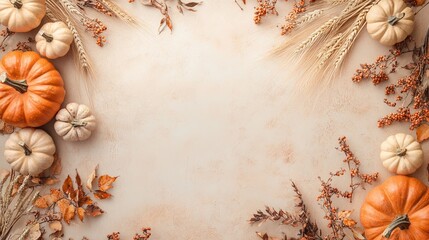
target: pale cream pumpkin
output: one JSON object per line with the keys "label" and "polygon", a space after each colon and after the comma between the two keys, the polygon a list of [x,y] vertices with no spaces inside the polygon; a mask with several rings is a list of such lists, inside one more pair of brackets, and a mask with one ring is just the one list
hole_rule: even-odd
{"label": "pale cream pumpkin", "polygon": [[411,34],[414,28],[414,13],[412,9],[406,5],[403,0],[381,0],[380,2],[372,7],[367,14],[366,18],[367,22],[367,30],[371,37],[376,40],[385,45],[391,46],[404,40],[407,36]]}
{"label": "pale cream pumpkin", "polygon": [[43,17],[45,16],[46,10],[46,5],[45,0],[0,0],[0,23],[8,28],[11,32],[27,32],[39,26]]}
{"label": "pale cream pumpkin", "polygon": [[414,173],[417,169],[421,167],[423,163],[423,152],[420,144],[410,135],[399,133],[388,137],[381,145],[381,149],[380,158],[384,167],[388,169],[390,172],[402,175],[406,175]]}
{"label": "pale cream pumpkin", "polygon": [[51,166],[54,160],[54,155],[56,148],[52,138],[44,131],[40,129],[29,128],[25,128],[10,135],[9,139],[6,141],[4,155],[6,160],[11,166],[15,170],[24,175],[29,175],[36,176]]}
{"label": "pale cream pumpkin", "polygon": [[36,47],[40,54],[50,59],[55,59],[62,56],[66,55],[70,48],[70,45],[73,41],[73,35],[71,31],[64,22],[58,21],[60,22],[50,22],[43,25],[39,31],[35,38],[36,42]]}
{"label": "pale cream pumpkin", "polygon": [[68,103],[67,106],[59,111],[56,116],[56,121],[54,125],[55,130],[59,136],[63,137],[64,140],[69,141],[82,141],[87,139],[91,136],[92,132],[96,127],[96,119],[92,114],[90,108],[85,105],[81,104],[73,103]]}

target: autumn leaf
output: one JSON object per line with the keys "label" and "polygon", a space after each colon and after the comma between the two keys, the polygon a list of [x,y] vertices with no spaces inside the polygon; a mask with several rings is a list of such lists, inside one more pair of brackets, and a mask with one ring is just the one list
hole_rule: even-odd
{"label": "autumn leaf", "polygon": [[90,217],[95,217],[100,215],[104,213],[104,211],[96,205],[94,204],[90,204],[92,205],[88,205],[85,210],[87,215],[92,216]]}
{"label": "autumn leaf", "polygon": [[112,185],[116,180],[119,177],[112,177],[108,175],[101,175],[98,180],[98,184],[99,190],[104,191],[104,192],[112,188],[113,187]]}
{"label": "autumn leaf", "polygon": [[33,204],[34,206],[38,208],[45,209],[49,207],[54,203],[58,201],[64,197],[63,193],[58,189],[51,189],[51,190],[50,194],[45,195],[38,198],[37,198]]}
{"label": "autumn leaf", "polygon": [[162,18],[160,22],[160,24],[158,28],[158,32],[159,34],[165,29],[166,23],[166,18]]}
{"label": "autumn leaf", "polygon": [[45,209],[49,207],[51,204],[50,205],[47,198],[51,196],[48,195],[46,196],[42,196],[36,199],[34,203],[32,204],[36,207],[41,209]]}
{"label": "autumn leaf", "polygon": [[49,223],[49,226],[53,233],[61,232],[62,230],[62,225],[60,221],[53,221]]}
{"label": "autumn leaf", "polygon": [[80,220],[81,221],[83,222],[85,213],[85,209],[81,207],[80,206],[77,210],[77,213]]}
{"label": "autumn leaf", "polygon": [[72,180],[70,176],[68,175],[66,179],[63,184],[62,189],[64,193],[72,199],[75,199],[75,196],[76,194],[74,189]]}
{"label": "autumn leaf", "polygon": [[70,201],[67,199],[61,199],[61,200],[57,202],[59,208],[61,213],[64,220],[67,224],[70,224],[70,221],[74,218],[75,214],[75,210],[76,210],[74,205],[70,204]]}
{"label": "autumn leaf", "polygon": [[100,190],[96,190],[94,193],[95,198],[102,200],[103,199],[107,199],[111,197],[112,196],[111,194]]}
{"label": "autumn leaf", "polygon": [[86,184],[87,189],[91,191],[92,193],[93,189],[93,183],[94,181],[97,177],[97,172],[99,167],[98,163],[91,173],[88,177]]}
{"label": "autumn leaf", "polygon": [[416,130],[417,141],[420,142],[422,142],[428,139],[429,139],[429,125],[427,124],[421,124]]}
{"label": "autumn leaf", "polygon": [[29,240],[39,240],[42,234],[41,230],[40,229],[40,224],[38,223],[34,224],[29,230],[29,231],[28,235],[26,239]]}
{"label": "autumn leaf", "polygon": [[166,19],[166,24],[170,30],[171,32],[173,29],[173,27],[172,22],[169,16],[167,16]]}

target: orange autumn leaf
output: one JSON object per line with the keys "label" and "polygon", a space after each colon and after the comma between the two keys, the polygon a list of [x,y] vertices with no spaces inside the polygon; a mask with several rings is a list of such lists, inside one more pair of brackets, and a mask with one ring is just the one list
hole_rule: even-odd
{"label": "orange autumn leaf", "polygon": [[116,177],[112,177],[108,175],[103,175],[99,177],[98,182],[99,190],[100,190],[104,192],[112,188],[113,187],[112,185],[115,181],[118,178]]}
{"label": "orange autumn leaf", "polygon": [[49,207],[51,205],[48,202],[48,201],[46,196],[42,196],[38,198],[37,198],[33,204],[36,207],[41,209],[45,209]]}
{"label": "orange autumn leaf", "polygon": [[101,208],[94,204],[90,204],[92,205],[88,205],[85,210],[87,215],[94,217],[98,216],[104,213],[104,212]]}
{"label": "orange autumn leaf", "polygon": [[72,199],[74,199],[76,195],[73,185],[73,183],[71,177],[68,175],[66,179],[65,179],[63,184],[62,187],[63,192]]}
{"label": "orange autumn leaf", "polygon": [[429,125],[427,124],[423,124],[419,126],[416,131],[417,140],[418,142],[422,142],[428,139],[429,139]]}
{"label": "orange autumn leaf", "polygon": [[53,202],[57,202],[58,201],[64,197],[63,193],[58,189],[51,189],[50,191],[50,195],[52,199]]}
{"label": "orange autumn leaf", "polygon": [[61,200],[57,202],[59,208],[63,218],[66,223],[69,224],[72,219],[74,218],[75,214],[75,210],[76,210],[74,205],[70,204],[70,201],[66,199],[61,199]]}
{"label": "orange autumn leaf", "polygon": [[100,190],[97,190],[94,192],[94,196],[98,199],[102,200],[103,199],[107,199],[111,197],[112,196],[111,194]]}
{"label": "orange autumn leaf", "polygon": [[80,220],[81,221],[83,222],[85,214],[85,212],[86,212],[84,208],[80,207],[77,209],[77,213]]}

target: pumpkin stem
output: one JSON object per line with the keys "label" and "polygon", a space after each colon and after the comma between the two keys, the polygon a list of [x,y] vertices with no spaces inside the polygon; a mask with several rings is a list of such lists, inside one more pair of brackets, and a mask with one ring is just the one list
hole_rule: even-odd
{"label": "pumpkin stem", "polygon": [[388,19],[388,23],[393,26],[394,25],[398,22],[403,18],[405,17],[405,13],[401,12],[402,13],[397,13],[397,14],[393,16],[389,16]]}
{"label": "pumpkin stem", "polygon": [[27,91],[28,87],[26,80],[13,80],[9,79],[6,72],[2,72],[0,75],[0,82],[14,88],[16,90],[20,92],[20,93],[24,93]]}
{"label": "pumpkin stem", "polygon": [[18,9],[20,9],[23,5],[22,1],[20,0],[16,0],[13,2],[13,6]]}
{"label": "pumpkin stem", "polygon": [[87,124],[88,123],[81,120],[73,120],[71,123],[72,126],[75,127],[85,127]]}
{"label": "pumpkin stem", "polygon": [[54,38],[53,37],[52,35],[47,33],[43,31],[40,31],[39,34],[46,39],[47,42],[52,42]]}
{"label": "pumpkin stem", "polygon": [[395,229],[398,228],[402,230],[410,228],[409,227],[409,226],[411,223],[406,213],[405,215],[400,215],[395,218],[391,223],[384,231],[382,235],[385,238],[389,238]]}
{"label": "pumpkin stem", "polygon": [[407,151],[407,149],[405,148],[400,148],[402,149],[398,149],[396,155],[400,157],[402,157],[406,155]]}
{"label": "pumpkin stem", "polygon": [[22,147],[24,150],[26,156],[28,156],[32,154],[32,151],[31,150],[25,142],[22,141],[17,144]]}

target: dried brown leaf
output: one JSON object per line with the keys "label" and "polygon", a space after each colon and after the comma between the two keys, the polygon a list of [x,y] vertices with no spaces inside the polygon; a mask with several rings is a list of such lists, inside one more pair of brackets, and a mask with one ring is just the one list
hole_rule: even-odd
{"label": "dried brown leaf", "polygon": [[48,195],[46,196],[42,196],[36,199],[34,203],[32,204],[36,207],[41,209],[45,209],[49,207],[52,204],[49,204],[48,199],[49,198],[51,197]]}
{"label": "dried brown leaf", "polygon": [[59,208],[63,218],[66,223],[69,224],[74,217],[75,215],[75,210],[76,210],[74,205],[70,204],[70,201],[66,199],[61,199],[61,200],[57,202]]}
{"label": "dried brown leaf", "polygon": [[30,229],[26,239],[29,240],[39,240],[42,234],[41,230],[40,229],[40,225],[41,224],[37,223],[33,225]]}
{"label": "dried brown leaf", "polygon": [[96,190],[94,193],[95,198],[102,200],[103,199],[107,199],[111,197],[112,196],[111,194],[100,190]]}
{"label": "dried brown leaf", "polygon": [[81,207],[80,206],[77,210],[77,214],[80,220],[81,221],[83,222],[85,214],[85,209]]}
{"label": "dried brown leaf", "polygon": [[88,177],[86,184],[87,189],[91,191],[92,193],[93,189],[93,183],[96,178],[97,178],[97,174],[99,166],[98,164],[97,164],[93,171],[91,173]]}
{"label": "dried brown leaf", "polygon": [[90,204],[92,205],[89,205],[85,208],[86,214],[92,217],[95,217],[100,215],[104,213],[104,211],[96,205],[94,204]]}
{"label": "dried brown leaf", "polygon": [[62,223],[59,221],[53,221],[49,223],[49,227],[52,231],[54,233],[61,232],[62,230]]}
{"label": "dried brown leaf", "polygon": [[98,184],[99,190],[104,191],[104,192],[112,188],[113,187],[112,185],[116,180],[119,177],[112,177],[108,175],[101,175],[98,180]]}
{"label": "dried brown leaf", "polygon": [[429,125],[425,123],[423,124],[421,124],[416,130],[417,141],[420,142],[422,142],[428,139],[429,139]]}
{"label": "dried brown leaf", "polygon": [[65,179],[63,184],[62,187],[63,192],[72,199],[75,199],[76,194],[74,189],[72,180],[70,176],[68,175],[66,179]]}

